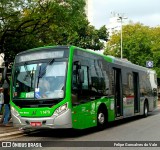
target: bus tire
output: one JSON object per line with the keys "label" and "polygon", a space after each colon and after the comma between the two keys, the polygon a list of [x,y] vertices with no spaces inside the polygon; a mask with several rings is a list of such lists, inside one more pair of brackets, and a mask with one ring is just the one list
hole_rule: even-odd
{"label": "bus tire", "polygon": [[106,128],[107,126],[107,121],[108,123],[107,118],[107,111],[104,109],[100,108],[98,111],[97,116],[97,126],[98,130],[102,130]]}
{"label": "bus tire", "polygon": [[148,110],[149,112],[148,108],[148,104],[145,100],[143,112],[143,117],[147,117],[148,115]]}

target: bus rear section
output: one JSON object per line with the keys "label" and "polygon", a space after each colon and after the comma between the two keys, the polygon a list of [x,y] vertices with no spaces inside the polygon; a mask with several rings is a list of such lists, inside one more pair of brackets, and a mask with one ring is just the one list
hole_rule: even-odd
{"label": "bus rear section", "polygon": [[158,101],[158,89],[157,76],[156,72],[153,70],[148,70],[149,78],[151,86],[152,93],[151,91],[152,95],[151,93],[152,97],[152,99],[150,105],[149,111],[153,111],[156,107],[157,108],[158,103],[157,105],[158,102],[157,99]]}

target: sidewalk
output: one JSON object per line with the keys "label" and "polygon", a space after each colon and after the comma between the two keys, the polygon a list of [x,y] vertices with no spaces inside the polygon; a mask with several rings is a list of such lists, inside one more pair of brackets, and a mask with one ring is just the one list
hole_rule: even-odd
{"label": "sidewalk", "polygon": [[[5,127],[0,127],[0,141],[8,137],[14,136],[17,135],[21,135],[25,133],[21,130],[18,129],[20,128],[13,127],[12,122],[12,120],[8,123],[12,126],[7,127],[3,126]],[[160,109],[160,99],[158,102],[158,109]],[[0,117],[1,119],[1,114]]]}
{"label": "sidewalk", "polygon": [[[0,127],[0,141],[4,139],[2,138],[6,138],[11,136],[18,135],[23,133],[23,131],[20,131],[18,128],[14,127],[13,128],[12,121],[13,120],[9,121],[9,125],[11,126],[7,127],[3,126],[5,127],[1,126]],[[0,118],[1,120],[1,116],[0,114]]]}

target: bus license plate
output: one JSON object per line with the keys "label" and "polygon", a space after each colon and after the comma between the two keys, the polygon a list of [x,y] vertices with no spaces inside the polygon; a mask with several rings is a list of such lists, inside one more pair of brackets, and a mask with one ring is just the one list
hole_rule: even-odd
{"label": "bus license plate", "polygon": [[42,123],[40,122],[31,122],[30,125],[34,127],[37,126],[42,126]]}

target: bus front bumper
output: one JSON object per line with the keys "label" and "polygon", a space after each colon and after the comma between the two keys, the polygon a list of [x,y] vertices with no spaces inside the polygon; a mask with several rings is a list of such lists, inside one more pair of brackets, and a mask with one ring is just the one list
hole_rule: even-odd
{"label": "bus front bumper", "polygon": [[37,129],[42,128],[72,128],[72,124],[71,111],[69,108],[67,111],[62,114],[61,114],[57,116],[54,115],[50,117],[44,117],[34,118],[26,117],[22,117],[19,115],[18,115],[12,111],[12,115],[13,125],[16,127],[18,127],[22,129],[26,129],[33,128]]}

